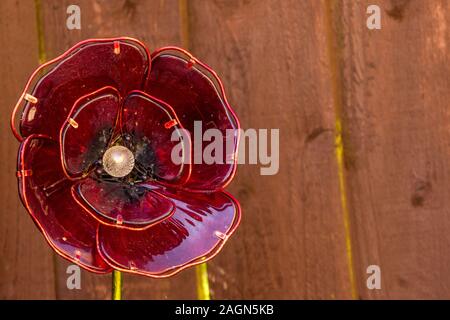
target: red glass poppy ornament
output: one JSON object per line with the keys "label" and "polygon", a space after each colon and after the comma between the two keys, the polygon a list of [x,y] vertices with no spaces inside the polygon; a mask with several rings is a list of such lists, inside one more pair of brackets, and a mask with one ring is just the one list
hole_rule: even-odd
{"label": "red glass poppy ornament", "polygon": [[[108,274],[112,269],[155,277],[168,277],[189,266],[204,262],[217,254],[240,222],[240,209],[238,201],[223,190],[235,175],[239,123],[226,98],[222,84],[215,72],[183,49],[172,47],[161,48],[150,55],[146,47],[138,40],[123,37],[112,39],[95,39],[83,41],[55,59],[41,66],[32,74],[12,114],[11,125],[14,134],[20,142],[17,173],[20,197],[32,218],[52,248],[63,257],[90,271]],[[202,124],[202,133],[212,128],[222,133],[227,150],[223,157],[234,160],[211,164],[192,162],[193,154],[187,154],[191,141],[184,141],[182,152],[188,161],[174,162],[171,157],[173,148],[183,139],[182,132],[194,133],[194,121]]]}

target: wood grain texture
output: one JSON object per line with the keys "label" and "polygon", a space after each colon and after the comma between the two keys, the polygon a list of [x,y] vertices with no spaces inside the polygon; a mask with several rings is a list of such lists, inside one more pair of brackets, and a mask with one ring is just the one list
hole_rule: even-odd
{"label": "wood grain texture", "polygon": [[[137,1],[133,0],[113,1],[79,1],[75,3],[81,8],[81,30],[70,30],[66,29],[67,9],[74,1],[47,0],[42,2],[43,24],[46,54],[48,58],[57,56],[81,40],[92,38],[100,38],[120,36],[128,36],[136,38],[144,42],[151,51],[162,46],[181,44],[179,11],[177,0],[164,1]],[[123,299],[196,299],[195,282],[195,274],[193,270],[189,270],[179,275],[169,279],[152,279],[140,276],[124,275],[123,284]],[[111,276],[100,276],[82,271],[82,290],[68,290],[66,286],[66,269],[69,264],[58,257],[57,268],[58,272],[57,293],[58,298],[65,299],[109,299],[111,294]]]}
{"label": "wood grain texture", "polygon": [[[450,115],[449,111],[450,91],[449,47],[450,43],[450,2],[437,0],[429,1],[378,1],[382,16],[382,30],[369,31],[365,26],[366,10],[371,1],[345,1],[337,4],[335,14],[336,24],[335,37],[342,40],[336,52],[340,57],[343,86],[343,107],[344,141],[347,181],[355,251],[355,268],[358,272],[360,298],[450,298],[450,279],[448,275],[450,264],[449,248],[450,244],[450,176],[449,161]],[[365,281],[367,265],[375,264],[381,266],[382,290],[367,290]]]}
{"label": "wood grain texture", "polygon": [[[9,125],[10,114],[21,93],[30,74],[38,65],[38,55],[34,5],[33,1],[0,1],[0,42],[2,46],[0,53],[0,86],[1,90],[0,99],[0,148],[0,246],[0,299],[42,299],[55,297],[52,252],[19,200],[17,188],[17,180],[15,176],[18,143],[12,134]],[[22,23],[28,20],[32,23]]]}
{"label": "wood grain texture", "polygon": [[231,104],[237,111],[243,128],[280,128],[280,171],[275,176],[260,176],[259,166],[241,165],[230,189],[242,203],[243,215],[241,226],[220,255],[209,264],[209,272],[214,298],[289,299],[316,298],[350,298],[350,292],[344,233],[334,148],[334,136],[335,116],[330,88],[329,63],[322,3],[316,1],[192,1],[189,8],[190,22],[190,41],[193,54],[213,67],[222,77]]}

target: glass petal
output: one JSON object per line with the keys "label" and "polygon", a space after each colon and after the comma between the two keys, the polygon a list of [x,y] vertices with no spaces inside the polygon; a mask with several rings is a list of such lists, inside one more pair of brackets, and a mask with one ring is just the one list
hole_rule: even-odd
{"label": "glass petal", "polygon": [[[190,132],[191,138],[194,143],[193,154],[194,163],[189,181],[183,186],[187,189],[200,190],[216,190],[224,187],[233,177],[235,170],[235,154],[237,150],[238,132],[239,125],[236,117],[227,102],[221,82],[215,73],[208,67],[183,50],[176,48],[167,48],[152,54],[152,69],[145,90],[152,95],[166,102],[172,106],[184,127]],[[204,150],[207,143],[202,144],[201,137],[207,129],[215,129],[220,133],[223,140],[218,142],[217,151],[221,153],[215,159],[204,161]],[[201,136],[194,134],[194,121],[200,121],[202,126],[197,129]]]}
{"label": "glass petal", "polygon": [[98,254],[96,247],[96,233],[98,222],[94,219],[77,204],[72,197],[70,192],[71,182],[64,175],[59,158],[59,152],[58,143],[46,137],[33,135],[27,138],[20,146],[18,162],[18,173],[19,187],[21,198],[26,208],[52,248],[63,257],[93,272],[104,273],[109,272],[111,269]]}
{"label": "glass petal", "polygon": [[105,226],[99,226],[98,237],[99,251],[108,263],[114,268],[125,271],[156,277],[165,277],[173,274],[188,266],[208,260],[218,253],[228,238],[236,228],[240,219],[240,209],[238,203],[228,194],[221,192],[206,194],[181,192],[183,193],[164,193],[175,203],[176,209],[174,215],[168,219],[154,226],[143,231],[119,230]]}
{"label": "glass petal", "polygon": [[161,221],[170,217],[174,211],[174,205],[172,201],[165,197],[143,186],[137,185],[132,185],[119,182],[98,181],[87,177],[86,179],[73,186],[74,196],[81,205],[97,219],[104,224],[134,229],[145,229]]}
{"label": "glass petal", "polygon": [[[129,146],[134,153],[136,165],[150,177],[155,178],[166,183],[179,184],[184,182],[188,179],[190,171],[190,165],[184,161],[174,162],[171,157],[172,151],[181,141],[181,159],[184,159],[184,152],[187,152],[187,144],[191,142],[182,140],[182,134],[179,120],[171,107],[165,103],[143,92],[133,91],[125,100],[121,119],[122,123],[122,133],[131,140]],[[173,134],[175,137],[174,141],[170,141]]]}
{"label": "glass petal", "polygon": [[63,161],[64,167],[69,176],[77,176],[87,171],[94,162],[100,160],[109,143],[112,138],[118,115],[120,104],[120,99],[119,92],[111,87],[106,87],[85,96],[76,101],[66,121],[61,130],[61,158]]}
{"label": "glass petal", "polygon": [[114,86],[123,95],[132,90],[141,88],[150,67],[150,59],[146,48],[138,40],[120,38],[119,39],[89,40],[81,43],[66,52],[38,74],[45,73],[36,83],[32,92],[28,92],[37,99],[36,103],[26,103],[21,119],[20,127],[21,135],[25,137],[31,134],[45,134],[56,139],[60,129],[75,101],[82,96],[106,86]]}

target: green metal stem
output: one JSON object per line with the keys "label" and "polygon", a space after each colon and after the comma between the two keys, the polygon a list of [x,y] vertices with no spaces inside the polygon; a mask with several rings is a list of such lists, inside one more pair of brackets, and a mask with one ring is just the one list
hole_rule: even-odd
{"label": "green metal stem", "polygon": [[208,276],[207,266],[206,262],[196,266],[197,289],[197,294],[198,300],[210,300],[210,294]]}
{"label": "green metal stem", "polygon": [[121,300],[122,298],[122,276],[121,272],[117,270],[113,270],[112,281],[112,300]]}

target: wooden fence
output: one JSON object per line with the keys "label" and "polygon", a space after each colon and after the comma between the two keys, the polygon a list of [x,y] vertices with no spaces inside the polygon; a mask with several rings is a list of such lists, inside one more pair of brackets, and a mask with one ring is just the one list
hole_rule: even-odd
{"label": "wooden fence", "polygon": [[[143,40],[152,50],[165,45],[183,46],[215,69],[222,77],[230,102],[237,112],[244,128],[280,128],[280,169],[276,176],[261,176],[259,165],[241,165],[229,189],[240,201],[244,210],[241,226],[219,255],[208,264],[211,294],[213,299],[307,299],[450,298],[450,6],[447,0],[241,0],[119,0],[115,1],[65,0],[0,0],[0,105],[1,109],[0,200],[0,297],[12,299],[26,298],[49,299],[106,299],[110,297],[111,277],[82,272],[82,290],[68,290],[66,284],[68,263],[52,252],[22,206],[17,194],[15,164],[18,144],[11,133],[8,124],[10,113],[28,77],[41,61],[55,57],[80,40],[98,37],[129,36]],[[158,280],[125,274],[123,293],[124,299],[196,299],[196,270],[191,268],[171,278]],[[81,30],[66,29],[67,7],[75,3],[81,7]],[[381,30],[370,30],[366,27],[367,7],[376,3],[381,9]],[[381,290],[369,290],[366,284],[370,264],[381,267]]]}

